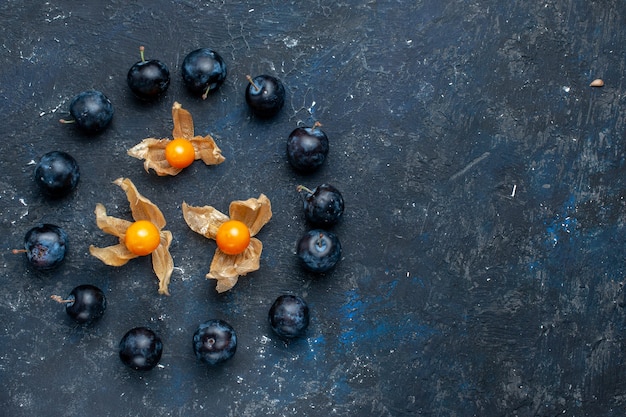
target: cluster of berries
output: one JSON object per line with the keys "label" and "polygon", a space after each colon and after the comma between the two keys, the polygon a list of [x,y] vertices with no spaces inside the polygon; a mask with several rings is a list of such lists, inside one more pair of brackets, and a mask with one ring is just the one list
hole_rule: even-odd
{"label": "cluster of berries", "polygon": [[[341,256],[341,246],[334,233],[321,229],[337,224],[345,207],[340,192],[329,184],[323,184],[311,190],[299,185],[298,191],[305,191],[304,208],[307,220],[320,228],[309,232],[298,242],[298,255],[307,269],[316,272],[325,272],[331,269]],[[25,254],[33,268],[44,271],[54,269],[64,260],[68,246],[68,235],[64,230],[54,224],[42,224],[32,228],[25,234],[24,249],[13,251]],[[35,181],[47,197],[56,199],[66,196],[77,187],[80,177],[79,165],[72,156],[62,150],[44,154],[35,167]],[[226,64],[218,53],[208,48],[200,48],[188,54],[182,63],[182,79],[190,93],[206,98],[210,91],[214,91],[224,82],[227,72]],[[287,141],[287,159],[294,169],[302,173],[309,173],[318,169],[325,161],[329,150],[328,138],[317,123],[310,127],[298,127],[290,134]],[[207,364],[216,365],[231,358],[237,349],[237,336],[232,326],[221,319],[213,319],[200,324],[193,336],[193,348],[198,359]],[[69,104],[70,119],[61,119],[61,123],[74,123],[84,134],[97,134],[107,128],[115,113],[110,100],[101,91],[89,90],[76,95]],[[163,344],[159,336],[147,327],[135,327],[124,335],[119,344],[119,357],[124,364],[135,370],[149,370],[157,365],[162,355]],[[309,324],[309,309],[307,303],[297,295],[285,294],[278,297],[268,311],[268,321],[273,332],[286,341],[303,336]],[[170,85],[170,71],[160,60],[146,60],[141,46],[141,60],[131,67],[127,75],[128,88],[141,100],[153,100],[163,95]],[[107,307],[107,300],[103,291],[94,285],[84,284],[74,288],[66,298],[53,294],[52,299],[64,305],[67,315],[80,325],[89,325],[101,318]],[[252,112],[258,117],[269,118],[277,114],[284,105],[285,89],[280,80],[272,76],[263,74],[253,78],[249,76],[244,98]],[[179,162],[185,149],[178,143],[176,149],[169,150],[168,162],[176,168],[183,168],[191,164]],[[136,245],[126,239],[126,245],[134,254],[142,249],[133,250]],[[127,234],[134,237],[129,228]]]}

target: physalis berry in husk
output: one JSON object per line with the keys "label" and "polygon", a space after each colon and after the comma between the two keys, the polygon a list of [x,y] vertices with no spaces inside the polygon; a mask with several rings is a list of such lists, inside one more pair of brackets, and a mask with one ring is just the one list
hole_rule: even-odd
{"label": "physalis berry in husk", "polygon": [[203,136],[195,135],[192,116],[187,110],[183,109],[180,103],[176,102],[172,106],[173,130],[172,135],[173,139],[163,139],[147,138],[128,150],[128,154],[133,157],[144,160],[144,168],[148,173],[151,168],[158,176],[176,175],[196,160],[200,159],[207,165],[216,165],[222,163],[225,159],[211,135]]}
{"label": "physalis berry in husk", "polygon": [[104,205],[97,203],[95,211],[97,226],[106,233],[116,236],[119,240],[118,244],[103,248],[96,247],[91,245],[89,249],[91,254],[109,266],[123,266],[130,260],[142,256],[151,255],[153,269],[159,281],[159,294],[169,295],[168,287],[174,266],[169,249],[173,237],[171,232],[163,229],[166,224],[165,218],[159,208],[148,199],[139,193],[130,179],[120,178],[113,182],[125,191],[130,207],[134,222],[113,217],[107,215]]}
{"label": "physalis berry in husk", "polygon": [[237,283],[238,277],[259,269],[260,265],[260,258],[263,246],[261,241],[254,237],[272,217],[271,205],[270,200],[262,193],[258,198],[253,198],[243,201],[233,201],[229,206],[229,217],[211,206],[193,207],[183,202],[182,207],[184,219],[192,230],[210,239],[216,240],[218,246],[214,255],[207,278],[217,280],[216,291],[221,292],[229,290]]}

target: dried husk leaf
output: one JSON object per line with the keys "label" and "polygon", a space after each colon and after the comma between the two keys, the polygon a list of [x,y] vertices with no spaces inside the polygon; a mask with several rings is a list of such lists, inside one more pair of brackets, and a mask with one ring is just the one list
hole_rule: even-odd
{"label": "dried husk leaf", "polygon": [[194,128],[193,119],[191,115],[187,110],[183,109],[181,104],[177,102],[174,102],[172,109],[173,127],[174,125],[172,134],[174,139],[178,138],[182,138],[190,140],[194,137]]}
{"label": "dried husk leaf", "polygon": [[195,232],[200,234],[209,239],[215,239],[219,227],[228,220],[228,216],[222,213],[213,207],[209,206],[196,207],[190,206],[184,201],[182,204],[183,217],[188,226]]}
{"label": "dried husk leaf", "polygon": [[163,139],[147,138],[127,151],[128,155],[140,159],[144,160],[144,168],[148,173],[151,168],[158,176],[174,176],[181,172],[183,169],[172,167],[166,159],[165,154],[165,149],[167,145],[171,140],[167,139]]}
{"label": "dried husk leaf", "polygon": [[249,228],[251,236],[256,235],[264,225],[268,223],[272,216],[271,205],[270,200],[262,193],[257,200],[257,198],[253,198],[243,201],[234,201],[230,204],[229,211],[231,219],[241,221]]}
{"label": "dried husk leaf", "polygon": [[221,150],[210,135],[204,137],[200,136],[196,136],[190,140],[195,150],[195,160],[201,159],[206,165],[214,165],[221,164],[226,158],[221,154]]}
{"label": "dried husk leaf", "polygon": [[172,235],[170,231],[161,231],[160,236],[161,240],[160,244],[152,254],[152,259],[153,269],[159,281],[159,288],[158,290],[159,294],[170,295],[168,288],[174,267],[173,260],[169,252],[169,248],[172,241]]}
{"label": "dried husk leaf", "polygon": [[123,243],[119,243],[119,244],[103,248],[99,248],[92,245],[89,248],[90,254],[99,259],[108,266],[121,266],[126,264],[130,260],[138,257],[138,256],[129,251]]}
{"label": "dried husk leaf", "polygon": [[[221,155],[221,150],[210,135],[204,136],[195,136],[192,116],[187,110],[183,109],[180,103],[175,102],[172,108],[173,128],[172,135],[174,139],[180,138],[189,140],[193,146],[195,151],[194,160],[201,160],[207,165],[216,165],[221,163],[226,159]],[[147,138],[127,151],[128,155],[140,159],[144,160],[144,168],[148,173],[151,168],[158,176],[174,176],[181,172],[183,169],[171,167],[165,156],[165,148],[172,139],[163,139]]]}
{"label": "dried husk leaf", "polygon": [[[168,288],[174,265],[169,249],[173,238],[171,232],[162,230],[166,223],[165,218],[157,206],[139,193],[130,179],[120,178],[113,182],[125,191],[131,208],[132,215],[135,220],[147,220],[151,222],[160,230],[160,244],[152,253],[152,261],[153,269],[159,281],[159,294],[169,295]],[[104,205],[97,203],[95,211],[97,224],[100,229],[107,233],[118,237],[119,241],[117,245],[101,248],[90,245],[89,252],[104,263],[111,266],[122,266],[132,259],[140,257],[129,250],[124,243],[126,231],[132,222],[107,215]]]}
{"label": "dried husk leaf", "polygon": [[[216,290],[221,293],[229,290],[237,283],[239,276],[245,275],[250,272],[258,270],[260,266],[260,258],[263,246],[261,241],[256,238],[252,237],[248,246],[243,253],[236,255],[228,255],[217,248],[210,267],[210,271],[205,277],[217,280]],[[270,200],[262,193],[258,199],[253,198],[243,201],[235,201],[230,204],[229,211],[232,219],[242,221],[250,230],[253,237],[272,217]],[[211,239],[215,239],[218,228],[230,218],[211,206],[194,207],[182,202],[183,216],[189,227],[197,233]]]}
{"label": "dried husk leaf", "polygon": [[139,193],[130,179],[126,178],[119,178],[113,182],[122,188],[125,192],[130,205],[131,212],[134,220],[147,220],[151,222],[160,230],[167,224],[162,213],[158,207],[148,199]]}
{"label": "dried husk leaf", "polygon": [[104,263],[111,266],[122,266],[130,260],[138,256],[129,251],[123,243],[126,230],[132,222],[106,215],[106,209],[102,204],[98,203],[95,210],[96,220],[97,226],[106,233],[119,237],[120,243],[116,245],[104,248],[99,248],[91,245],[89,249],[91,254],[99,259]]}
{"label": "dried husk leaf", "polygon": [[255,238],[251,238],[250,244],[243,253],[236,255],[227,255],[217,248],[211,264],[210,271],[205,277],[217,280],[216,290],[221,293],[230,290],[238,282],[238,277],[259,269],[260,265],[260,258],[263,246],[261,241]]}
{"label": "dried husk leaf", "polygon": [[125,235],[126,231],[132,222],[126,220],[113,217],[106,214],[106,209],[101,203],[97,203],[95,211],[96,219],[97,226],[103,231],[108,234],[110,234],[120,238],[120,243],[122,243]]}

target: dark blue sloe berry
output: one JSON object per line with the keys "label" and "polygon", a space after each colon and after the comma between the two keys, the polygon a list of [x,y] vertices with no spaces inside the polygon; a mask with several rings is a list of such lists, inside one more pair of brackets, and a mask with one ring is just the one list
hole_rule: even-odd
{"label": "dark blue sloe berry", "polygon": [[212,365],[216,365],[229,359],[235,354],[237,347],[237,337],[235,331],[231,325],[224,321],[219,319],[213,319],[200,324],[193,336],[193,349],[198,359],[207,364]]}
{"label": "dark blue sloe berry", "polygon": [[245,98],[248,105],[254,114],[260,117],[267,118],[271,117],[278,113],[284,104],[285,98],[285,89],[281,81],[275,77],[263,74],[254,78],[247,76],[249,82],[245,91]]}
{"label": "dark blue sloe berry", "polygon": [[89,284],[84,284],[76,287],[70,292],[69,296],[64,299],[59,296],[51,296],[55,301],[66,304],[66,313],[77,322],[81,324],[88,324],[102,317],[106,309],[106,298],[103,291],[97,287]]}
{"label": "dark blue sloe berry", "polygon": [[286,294],[278,297],[270,307],[268,315],[269,323],[273,331],[279,336],[284,339],[290,339],[304,335],[309,323],[309,309],[307,303],[299,296]]}
{"label": "dark blue sloe berry", "polygon": [[296,188],[301,192],[304,191],[304,211],[307,221],[317,227],[328,227],[338,223],[344,212],[344,201],[341,193],[334,186],[327,184],[322,184],[311,190],[301,185]]}
{"label": "dark blue sloe berry", "polygon": [[[43,224],[31,228],[26,234],[24,240],[24,250],[31,265],[40,270],[48,270],[53,268],[60,264],[63,260],[67,251],[68,237],[65,231],[56,225],[48,224]],[[22,251],[13,251],[17,253]]]}
{"label": "dark blue sloe berry", "polygon": [[184,84],[192,94],[201,96],[204,100],[211,91],[217,90],[225,80],[227,73],[226,63],[218,53],[208,48],[200,48],[191,52],[184,58],[181,71]]}
{"label": "dark blue sloe berry", "polygon": [[311,127],[299,127],[292,131],[288,138],[287,145],[287,159],[294,169],[304,174],[312,173],[320,167],[325,162],[329,149],[329,141],[327,135],[318,127],[322,124],[316,123]]}
{"label": "dark blue sloe berry", "polygon": [[140,47],[141,56],[141,60],[133,65],[129,70],[127,76],[127,83],[132,92],[139,98],[145,100],[151,100],[159,97],[168,89],[170,82],[170,73],[168,68],[162,61],[156,60],[144,60],[144,48]]}
{"label": "dark blue sloe berry", "polygon": [[34,177],[35,181],[43,192],[47,195],[54,198],[61,197],[66,195],[76,188],[80,178],[80,173],[78,164],[72,156],[65,152],[58,151],[55,151],[44,154],[35,168]]}
{"label": "dark blue sloe berry", "polygon": [[[112,119],[114,112],[113,107],[111,102],[102,92],[94,90],[82,92],[73,98],[70,104],[70,113],[75,124],[83,131],[91,134],[99,132],[109,125]],[[67,123],[73,121],[67,121],[62,119],[61,121]]]}
{"label": "dark blue sloe berry", "polygon": [[310,271],[315,272],[324,272],[328,271],[334,267],[341,257],[341,245],[337,236],[332,232],[320,229],[315,229],[305,233],[299,241],[296,248],[296,252],[304,267]]}
{"label": "dark blue sloe berry", "polygon": [[134,370],[146,371],[155,367],[158,363],[162,355],[163,345],[161,340],[152,330],[145,327],[137,327],[128,331],[122,338],[119,344],[119,357],[124,364]]}

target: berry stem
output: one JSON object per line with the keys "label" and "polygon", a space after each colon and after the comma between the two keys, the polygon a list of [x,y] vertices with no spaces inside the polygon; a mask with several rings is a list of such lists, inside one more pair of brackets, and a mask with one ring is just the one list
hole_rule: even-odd
{"label": "berry stem", "polygon": [[144,57],[145,48],[144,46],[140,46],[139,48],[141,60],[143,62],[145,62],[145,55]]}
{"label": "berry stem", "polygon": [[208,85],[205,91],[202,95],[203,96],[201,96],[203,100],[207,100],[205,99],[207,98],[210,91],[210,85]]}
{"label": "berry stem", "polygon": [[25,249],[13,249],[11,250],[12,254],[16,254],[25,253],[28,251]]}
{"label": "berry stem", "polygon": [[323,243],[324,237],[325,236],[321,233],[320,233],[315,243],[318,248],[322,248],[324,245],[324,241]]}
{"label": "berry stem", "polygon": [[300,192],[304,191],[310,194],[313,194],[313,191],[306,187],[307,186],[302,185],[298,185],[296,188],[297,191]]}
{"label": "berry stem", "polygon": [[70,124],[75,123],[75,120],[73,119],[65,120],[67,119],[60,119],[59,122],[63,124]]}
{"label": "berry stem", "polygon": [[69,300],[57,295],[51,295],[50,298],[55,301],[59,303],[65,304],[73,302],[75,300]]}
{"label": "berry stem", "polygon": [[255,89],[257,91],[259,91],[261,88],[254,82],[253,78],[249,75],[247,75],[246,78],[249,82]]}
{"label": "berry stem", "polygon": [[322,126],[322,124],[318,121],[317,121],[313,124],[312,129],[315,129]]}

